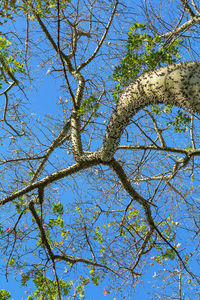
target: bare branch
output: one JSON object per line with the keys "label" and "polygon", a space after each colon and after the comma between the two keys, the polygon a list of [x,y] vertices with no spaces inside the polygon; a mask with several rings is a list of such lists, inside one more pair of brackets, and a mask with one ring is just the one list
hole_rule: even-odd
{"label": "bare branch", "polygon": [[198,9],[196,4],[194,0],[190,0],[192,1],[192,4],[197,14],[200,15],[200,10]]}
{"label": "bare branch", "polygon": [[[58,52],[58,47],[48,30],[47,28],[41,19],[39,15],[36,10],[31,3],[29,4],[32,11],[40,26],[42,30],[45,34],[47,38],[53,47],[56,52]],[[74,67],[73,69],[71,62],[67,56],[61,50],[60,52],[61,54],[66,63],[68,70],[71,74],[74,70]]]}
{"label": "bare branch", "polygon": [[117,7],[118,3],[118,0],[116,0],[115,3],[113,10],[107,25],[105,29],[104,33],[101,39],[93,53],[85,62],[80,65],[77,69],[79,72],[82,69],[92,61],[95,57],[99,51],[106,37],[113,20]]}
{"label": "bare branch", "polygon": [[137,258],[134,264],[131,268],[131,270],[134,270],[140,261],[142,254],[144,254],[145,248],[148,242],[151,237],[154,230],[153,228],[150,228],[145,236],[142,244],[138,252],[137,257]]}
{"label": "bare branch", "polygon": [[[122,146],[118,146],[118,149],[137,150],[152,150],[159,151],[170,152],[186,154],[191,154],[191,151],[186,150],[186,149],[171,147],[157,147],[153,146],[139,145],[134,146],[130,145],[126,146],[120,145]],[[196,149],[195,151],[192,151],[193,155],[197,155],[196,156],[200,155],[200,149]]]}
{"label": "bare branch", "polygon": [[33,201],[29,203],[29,208],[35,220],[39,230],[41,234],[41,239],[44,246],[47,250],[50,258],[53,264],[53,266],[54,274],[56,278],[58,291],[58,295],[60,300],[62,299],[60,289],[59,282],[55,266],[55,262],[54,255],[52,251],[51,247],[48,241],[46,236],[45,231],[38,215],[34,207]]}
{"label": "bare branch", "polygon": [[7,89],[6,87],[6,90],[1,93],[0,92],[0,96],[1,96],[7,93],[15,84],[15,82],[10,83],[10,85]]}
{"label": "bare branch", "polygon": [[180,35],[187,30],[188,30],[193,26],[196,24],[200,24],[200,16],[194,16],[193,18],[188,21],[187,21],[183,24],[174,30],[170,32],[164,33],[166,34],[161,35],[162,38],[167,38],[172,36],[176,36]]}
{"label": "bare branch", "polygon": [[8,101],[8,96],[6,90],[4,93],[6,101],[5,102],[4,113],[3,120],[6,124],[6,125],[12,129],[13,132],[14,130],[15,134],[17,134],[19,136],[25,135],[24,134],[23,132],[22,134],[18,133],[18,131],[9,123],[8,122],[6,116],[7,115]]}
{"label": "bare branch", "polygon": [[158,127],[157,122],[152,113],[150,113],[150,111],[145,108],[144,107],[144,111],[149,115],[152,120],[154,127],[160,141],[162,148],[166,147],[166,144],[164,139],[161,133],[161,131]]}
{"label": "bare branch", "polygon": [[184,7],[184,9],[185,7],[187,11],[191,18],[195,17],[195,15],[193,11],[189,5],[188,2],[188,0],[180,0]]}
{"label": "bare branch", "polygon": [[190,130],[190,134],[192,146],[193,151],[196,149],[194,137],[194,130],[193,132],[194,128],[194,117],[195,116],[191,115],[191,119]]}
{"label": "bare branch", "polygon": [[58,135],[52,143],[46,152],[46,155],[45,153],[44,158],[40,163],[33,176],[31,180],[31,183],[35,181],[35,180],[41,173],[44,167],[44,166],[48,159],[55,149],[63,143],[65,138],[67,135],[70,128],[70,121],[67,121]]}

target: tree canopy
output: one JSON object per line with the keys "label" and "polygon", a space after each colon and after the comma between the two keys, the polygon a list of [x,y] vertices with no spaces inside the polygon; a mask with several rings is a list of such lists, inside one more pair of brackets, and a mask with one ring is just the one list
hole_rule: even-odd
{"label": "tree canopy", "polygon": [[[104,295],[114,299],[136,299],[141,286],[149,299],[188,299],[198,297],[200,280],[199,267],[199,158],[200,154],[199,135],[200,91],[200,64],[198,55],[200,8],[195,0],[166,1],[156,2],[144,1],[92,0],[3,0],[0,4],[0,72],[1,126],[0,140],[1,144],[0,162],[1,172],[1,215],[0,224],[1,274],[9,281],[13,276],[26,291],[27,299],[88,299],[92,286],[103,286]],[[11,299],[11,293],[2,287],[0,291],[0,299]]]}

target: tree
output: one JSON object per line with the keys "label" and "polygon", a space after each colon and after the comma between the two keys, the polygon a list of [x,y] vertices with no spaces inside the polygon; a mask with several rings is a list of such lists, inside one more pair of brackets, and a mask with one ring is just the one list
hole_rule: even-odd
{"label": "tree", "polygon": [[[106,1],[29,0],[11,1],[4,0],[0,6],[2,19],[0,43],[1,81],[1,96],[5,98],[5,103],[2,107],[1,134],[2,151],[1,156],[1,232],[2,271],[7,277],[11,272],[20,275],[21,284],[27,288],[29,295],[27,299],[81,299],[85,297],[85,289],[90,282],[97,286],[104,281],[106,294],[115,293],[125,299],[135,291],[147,274],[153,272],[152,283],[159,279],[158,287],[162,287],[163,294],[151,291],[152,297],[165,299],[190,297],[199,295],[199,281],[198,262],[199,241],[198,160],[200,154],[198,128],[198,114],[200,110],[200,65],[198,61],[189,62],[184,49],[199,59],[195,51],[200,13],[195,1],[182,1],[171,4],[176,13],[175,19],[181,16],[178,22],[171,25],[160,10],[160,18],[153,15],[157,8],[141,1],[139,9],[132,2]],[[51,92],[54,97],[54,113],[41,118],[32,111],[32,97],[48,97],[51,102]],[[45,75],[49,84],[44,96],[40,96],[41,80]],[[132,16],[136,13],[141,18],[145,13],[147,22],[143,17],[141,25]],[[9,299],[10,293],[2,289],[1,299]],[[32,281],[35,288],[32,292],[29,286]]]}

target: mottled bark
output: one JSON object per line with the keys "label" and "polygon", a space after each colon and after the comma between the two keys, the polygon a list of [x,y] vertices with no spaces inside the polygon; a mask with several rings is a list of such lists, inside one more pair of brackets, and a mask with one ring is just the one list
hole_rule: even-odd
{"label": "mottled bark", "polygon": [[129,123],[132,117],[141,109],[149,105],[153,105],[161,103],[165,103],[175,105],[193,113],[200,113],[200,62],[188,62],[164,67],[142,75],[139,77],[122,92],[116,107],[107,126],[107,130],[102,147],[99,151],[99,154],[103,162],[110,161],[115,153],[119,144],[121,136],[125,128]]}

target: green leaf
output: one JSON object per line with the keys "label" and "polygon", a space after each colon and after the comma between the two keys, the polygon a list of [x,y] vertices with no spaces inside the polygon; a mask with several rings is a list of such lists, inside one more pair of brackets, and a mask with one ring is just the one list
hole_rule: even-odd
{"label": "green leaf", "polygon": [[136,78],[142,73],[149,71],[167,64],[172,64],[180,60],[179,49],[179,45],[181,44],[181,40],[177,39],[170,45],[165,44],[159,36],[153,37],[147,33],[145,25],[136,22],[129,30],[125,57],[121,61],[119,65],[115,67],[113,74],[113,78],[117,83],[114,95],[116,101],[121,91],[125,86],[127,86]]}
{"label": "green leaf", "polygon": [[58,215],[62,216],[64,214],[64,210],[63,206],[60,201],[58,202],[53,204],[52,210],[53,208],[53,213],[54,215]]}
{"label": "green leaf", "polygon": [[7,291],[3,289],[1,289],[0,292],[0,300],[7,300],[11,298],[11,294]]}

